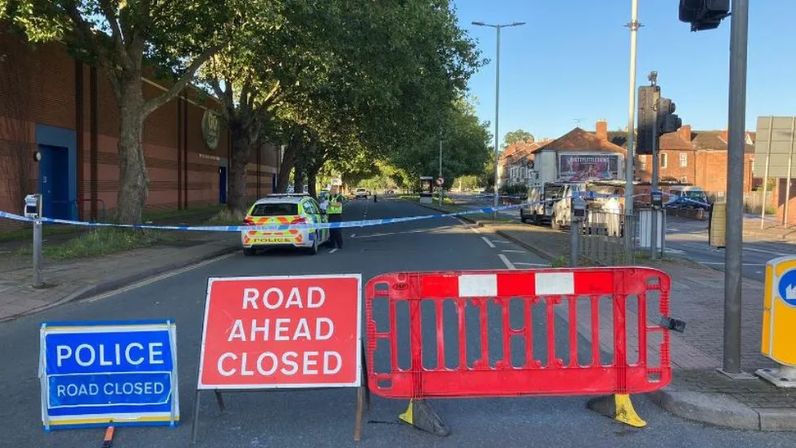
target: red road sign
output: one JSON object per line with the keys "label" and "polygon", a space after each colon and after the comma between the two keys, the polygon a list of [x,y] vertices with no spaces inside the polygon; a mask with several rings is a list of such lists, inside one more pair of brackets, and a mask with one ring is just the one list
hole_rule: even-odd
{"label": "red road sign", "polygon": [[361,361],[360,356],[361,276],[357,274],[342,275],[217,278],[209,278],[205,310],[198,389],[246,389],[359,386],[361,381]]}

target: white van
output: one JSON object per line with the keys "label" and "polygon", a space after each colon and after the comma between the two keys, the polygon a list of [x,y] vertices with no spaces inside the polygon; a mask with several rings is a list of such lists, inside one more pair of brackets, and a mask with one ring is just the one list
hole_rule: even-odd
{"label": "white van", "polygon": [[571,220],[571,199],[574,192],[584,192],[586,188],[585,182],[550,182],[542,184],[536,184],[529,187],[527,202],[520,209],[520,217],[523,223],[529,220],[538,225],[549,221],[552,229],[558,229],[564,226],[568,226]]}

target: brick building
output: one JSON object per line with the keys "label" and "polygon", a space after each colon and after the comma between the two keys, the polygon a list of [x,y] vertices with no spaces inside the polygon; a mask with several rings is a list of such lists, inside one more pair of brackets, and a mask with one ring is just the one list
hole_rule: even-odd
{"label": "brick building", "polygon": [[[708,193],[720,196],[726,191],[727,141],[727,131],[693,131],[690,125],[684,125],[676,132],[664,134],[660,140],[660,179],[681,182],[699,186]],[[749,192],[758,184],[753,177],[752,168],[754,153],[754,132],[747,132],[744,159],[744,192]],[[651,155],[636,155],[636,177],[643,181],[651,181]],[[609,138],[616,144],[626,146],[627,133],[623,132],[611,132]]]}
{"label": "brick building", "polygon": [[[74,219],[95,219],[116,207],[119,174],[117,148],[119,129],[116,99],[103,72],[70,56],[65,47],[57,42],[32,47],[14,35],[0,31],[0,179],[0,209],[19,213],[23,195],[40,191],[44,196],[45,216]],[[145,122],[143,140],[145,159],[150,181],[147,209],[175,209],[222,203],[226,201],[228,164],[230,149],[228,134],[217,112],[221,105],[204,92],[189,86],[179,96],[151,114]],[[275,180],[278,151],[273,145],[265,145],[254,152],[247,170],[247,190],[250,197],[271,193]],[[163,82],[145,78],[144,95],[150,98],[164,90]]]}
{"label": "brick building", "polygon": [[533,171],[533,151],[546,142],[525,141],[522,141],[509,145],[501,152],[499,160],[500,180],[501,187],[508,185],[526,185]]}

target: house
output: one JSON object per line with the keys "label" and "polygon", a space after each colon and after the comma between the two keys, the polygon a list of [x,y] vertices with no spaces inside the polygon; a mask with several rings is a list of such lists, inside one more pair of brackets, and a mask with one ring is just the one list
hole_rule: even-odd
{"label": "house", "polygon": [[549,141],[532,151],[534,158],[534,169],[539,182],[548,182],[560,180],[619,179],[623,177],[626,149],[610,141],[606,121],[602,120],[597,122],[595,132],[590,132],[577,127],[557,139]]}
{"label": "house", "polygon": [[541,146],[545,141],[540,143],[532,140],[517,142],[507,146],[500,155],[499,161],[500,181],[500,186],[503,187],[509,185],[527,185],[533,172],[533,151]]}
{"label": "house", "polygon": [[[708,193],[721,197],[726,190],[727,145],[727,130],[693,131],[690,125],[683,125],[678,131],[661,135],[659,146],[660,179],[692,184],[699,186]],[[748,193],[756,185],[752,173],[752,164],[754,156],[754,132],[747,132],[745,145],[743,191]],[[644,181],[651,181],[651,155],[637,155],[636,177]]]}

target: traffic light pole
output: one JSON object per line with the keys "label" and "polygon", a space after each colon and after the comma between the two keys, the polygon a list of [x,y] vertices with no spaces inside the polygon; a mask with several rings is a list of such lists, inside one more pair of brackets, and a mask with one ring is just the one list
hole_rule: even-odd
{"label": "traffic light pole", "polygon": [[730,51],[728,146],[725,268],[724,345],[722,371],[733,377],[741,376],[741,306],[742,302],[741,283],[743,215],[743,195],[745,128],[747,62],[748,0],[732,0]]}
{"label": "traffic light pole", "polygon": [[634,159],[635,153],[634,149],[635,129],[636,70],[637,54],[637,33],[640,26],[638,19],[638,0],[631,0],[631,22],[627,25],[630,30],[630,57],[628,103],[627,148],[625,162],[625,181],[624,210],[625,216],[624,237],[625,262],[630,262],[634,248],[633,212],[634,181]]}
{"label": "traffic light pole", "polygon": [[650,227],[651,231],[650,238],[650,259],[656,259],[658,251],[658,212],[657,207],[652,200],[652,193],[659,190],[659,131],[658,115],[660,103],[657,99],[653,104],[653,126],[654,134],[652,140],[651,156],[652,168],[651,185],[650,208]]}

